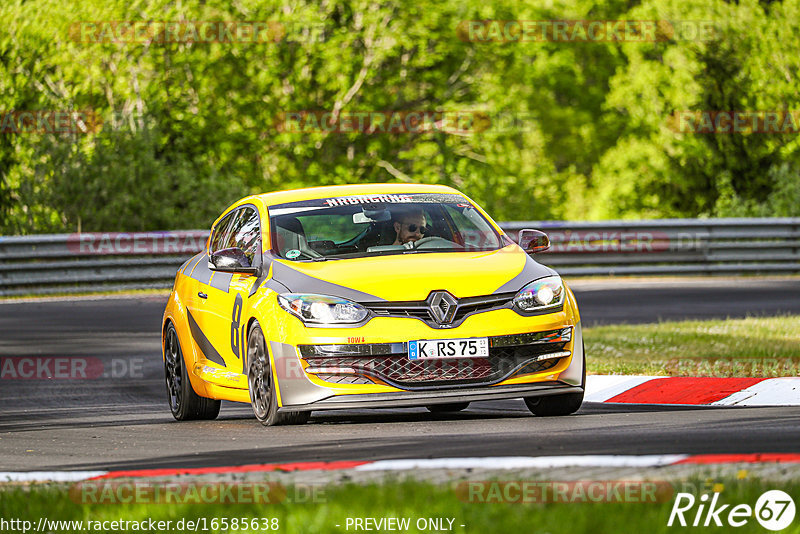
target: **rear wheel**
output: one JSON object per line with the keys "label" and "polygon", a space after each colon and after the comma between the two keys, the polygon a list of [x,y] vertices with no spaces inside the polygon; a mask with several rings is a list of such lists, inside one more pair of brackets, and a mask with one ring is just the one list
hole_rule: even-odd
{"label": "rear wheel", "polygon": [[164,348],[165,376],[168,402],[172,413],[175,419],[180,421],[191,420],[214,420],[218,415],[220,410],[221,402],[217,400],[201,397],[195,393],[191,385],[174,325],[169,323],[166,330]]}
{"label": "rear wheel", "polygon": [[461,411],[465,409],[469,406],[470,402],[459,402],[455,403],[452,403],[429,405],[425,407],[432,413],[440,413],[457,412]]}
{"label": "rear wheel", "polygon": [[278,412],[277,394],[266,349],[266,342],[262,331],[258,323],[254,322],[248,334],[248,347],[247,352],[248,364],[248,382],[251,404],[255,415],[259,422],[266,426],[271,426],[287,424],[304,424],[309,418],[311,412]]}

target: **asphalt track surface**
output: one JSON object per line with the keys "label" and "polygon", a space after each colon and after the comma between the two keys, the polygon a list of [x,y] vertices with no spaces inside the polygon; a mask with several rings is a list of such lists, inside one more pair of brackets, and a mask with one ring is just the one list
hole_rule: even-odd
{"label": "asphalt track surface", "polygon": [[[264,428],[255,420],[248,405],[225,402],[217,421],[174,422],[166,405],[160,349],[159,326],[166,298],[159,296],[144,297],[0,303],[0,357],[80,356],[102,362],[101,377],[83,380],[0,380],[0,471],[121,469],[232,465],[275,462],[490,456],[529,456],[571,454],[618,454],[800,452],[800,408],[712,408],[585,404],[575,416],[557,418],[532,417],[520,399],[474,403],[465,412],[435,416],[423,408],[318,412],[304,426]],[[585,325],[612,323],[800,313],[800,279],[733,279],[725,280],[699,280],[584,282],[573,284]]]}

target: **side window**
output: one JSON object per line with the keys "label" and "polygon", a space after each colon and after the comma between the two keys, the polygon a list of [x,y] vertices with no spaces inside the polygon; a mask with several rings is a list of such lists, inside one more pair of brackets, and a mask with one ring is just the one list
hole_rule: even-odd
{"label": "side window", "polygon": [[238,211],[233,211],[224,217],[214,228],[210,244],[210,252],[214,252],[228,247],[229,237],[230,235],[229,228],[233,219],[237,212]]}
{"label": "side window", "polygon": [[244,252],[251,264],[252,264],[260,244],[260,223],[257,211],[249,206],[236,211],[236,216],[230,227],[229,233],[230,237],[228,247],[238,247]]}

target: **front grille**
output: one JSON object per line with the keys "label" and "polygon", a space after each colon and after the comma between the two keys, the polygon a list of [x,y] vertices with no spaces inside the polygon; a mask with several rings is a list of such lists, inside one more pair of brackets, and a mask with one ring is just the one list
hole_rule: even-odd
{"label": "front grille", "polygon": [[321,379],[338,383],[364,383],[360,382],[346,382],[331,377],[349,376],[374,379],[407,389],[450,386],[491,384],[499,382],[512,376],[539,372],[552,368],[571,353],[564,350],[571,338],[571,327],[563,329],[542,332],[490,337],[489,357],[485,358],[446,358],[409,360],[406,343],[331,345],[300,345],[300,353],[312,370],[317,369],[324,371],[317,374]]}
{"label": "front grille", "polygon": [[508,307],[516,294],[512,293],[493,295],[482,297],[471,297],[458,300],[458,307],[455,315],[454,322],[459,322],[469,315],[476,313],[481,313],[487,311]]}
{"label": "front grille", "polygon": [[322,380],[329,382],[341,384],[373,384],[373,381],[363,377],[350,375],[328,374],[321,373],[316,375]]}
{"label": "front grille", "polygon": [[[444,327],[436,321],[431,311],[430,296],[428,300],[418,301],[369,302],[360,303],[378,317],[390,317],[415,318],[423,321],[430,326],[436,328]],[[502,294],[457,299],[456,310],[452,322],[444,326],[450,328],[460,325],[463,320],[471,314],[506,308],[510,307],[515,293],[506,293]]]}

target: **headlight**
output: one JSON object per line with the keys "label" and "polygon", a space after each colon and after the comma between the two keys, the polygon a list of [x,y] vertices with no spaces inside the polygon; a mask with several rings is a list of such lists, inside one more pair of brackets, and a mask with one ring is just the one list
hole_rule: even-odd
{"label": "headlight", "polygon": [[559,276],[551,276],[534,281],[519,291],[513,300],[515,306],[522,311],[535,311],[553,308],[563,305],[564,293],[563,282]]}
{"label": "headlight", "polygon": [[320,324],[344,324],[359,323],[367,317],[368,312],[365,308],[354,302],[342,298],[323,295],[286,293],[278,296],[278,302],[286,311],[298,317],[305,323]]}

